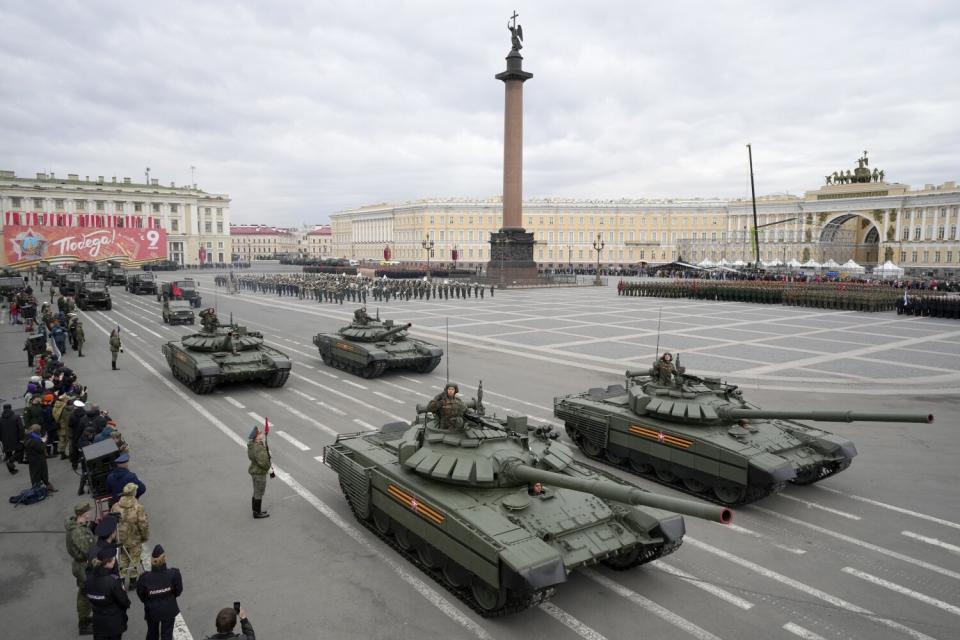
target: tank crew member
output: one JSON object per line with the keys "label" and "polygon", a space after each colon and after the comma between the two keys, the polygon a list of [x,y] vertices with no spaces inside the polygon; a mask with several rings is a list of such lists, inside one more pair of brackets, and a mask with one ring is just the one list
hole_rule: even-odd
{"label": "tank crew member", "polygon": [[122,352],[122,345],[119,334],[119,328],[115,328],[111,332],[109,339],[109,344],[111,353],[112,365],[113,370],[117,369],[117,362],[118,354]]}
{"label": "tank crew member", "polygon": [[247,449],[250,462],[248,472],[252,476],[253,488],[252,509],[254,519],[269,518],[269,513],[262,510],[262,499],[265,492],[267,476],[271,466],[271,456],[264,443],[264,434],[256,425],[249,435]]}
{"label": "tank crew member", "polygon": [[466,408],[462,400],[456,397],[459,390],[458,386],[454,383],[447,383],[443,391],[434,398],[427,406],[427,410],[436,414],[439,422],[439,428],[444,429],[458,429],[463,427],[463,416]]}
{"label": "tank crew member", "polygon": [[94,544],[95,538],[90,526],[90,514],[91,508],[89,503],[83,502],[74,505],[74,515],[65,520],[66,538],[66,548],[72,560],[71,570],[77,584],[77,599],[76,603],[78,618],[79,635],[89,635],[93,634],[91,606],[85,591],[86,574],[85,567],[87,560],[87,555]]}
{"label": "tank crew member", "polygon": [[365,325],[371,320],[370,316],[367,314],[366,307],[364,306],[354,311],[354,321],[356,324]]}
{"label": "tank crew member", "polygon": [[667,352],[662,355],[655,365],[656,376],[661,384],[670,385],[674,383],[678,373],[676,366],[673,363],[673,357],[671,353]]}
{"label": "tank crew member", "polygon": [[203,330],[203,331],[211,333],[215,332],[219,324],[216,313],[215,308],[208,308],[199,313]]}
{"label": "tank crew member", "polygon": [[129,483],[134,483],[138,487],[136,491],[136,498],[140,498],[146,492],[146,485],[138,478],[136,474],[129,470],[129,463],[130,457],[128,453],[121,453],[115,460],[117,466],[107,475],[106,482],[107,487],[111,494],[113,501],[119,500],[125,486]]}
{"label": "tank crew member", "polygon": [[149,539],[149,520],[144,508],[136,498],[137,484],[130,482],[124,485],[122,496],[111,509],[111,513],[119,516],[118,531],[122,552],[120,556],[120,569],[121,575],[130,579],[128,590],[132,590],[136,585],[142,571],[141,556],[142,545]]}
{"label": "tank crew member", "polygon": [[126,611],[131,604],[120,582],[113,573],[116,563],[116,558],[112,549],[104,548],[98,554],[94,569],[85,582],[85,591],[92,607],[92,624],[95,639],[112,640],[121,638],[127,627],[127,616]]}
{"label": "tank crew member", "polygon": [[176,598],[182,594],[182,579],[179,569],[167,567],[164,549],[159,544],[154,547],[151,556],[151,570],[142,575],[137,585],[137,595],[144,605],[144,614],[147,625],[147,640],[172,640],[175,617],[180,613]]}

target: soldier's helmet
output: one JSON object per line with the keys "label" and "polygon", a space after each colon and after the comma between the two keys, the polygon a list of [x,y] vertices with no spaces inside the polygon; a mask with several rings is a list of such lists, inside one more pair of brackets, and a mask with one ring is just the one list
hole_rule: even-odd
{"label": "soldier's helmet", "polygon": [[449,388],[453,388],[454,390],[455,395],[459,393],[459,388],[457,384],[452,382],[449,382],[445,385],[444,390],[444,394]]}
{"label": "soldier's helmet", "polygon": [[665,362],[672,362],[673,358],[672,354],[670,352],[666,352],[661,356],[661,360]]}

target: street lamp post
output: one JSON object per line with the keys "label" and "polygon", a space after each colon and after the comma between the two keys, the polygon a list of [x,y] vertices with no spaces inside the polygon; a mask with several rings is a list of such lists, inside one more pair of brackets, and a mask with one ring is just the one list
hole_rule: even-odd
{"label": "street lamp post", "polygon": [[602,232],[598,232],[596,240],[593,243],[593,249],[597,252],[596,273],[594,284],[598,286],[602,284],[600,276],[600,256],[605,244],[602,237]]}
{"label": "street lamp post", "polygon": [[505,254],[505,246],[512,241],[508,237],[501,233],[497,238],[495,242],[499,249],[500,275],[500,281],[499,286],[501,289],[505,287],[504,264]]}
{"label": "street lamp post", "polygon": [[421,243],[421,245],[427,254],[427,261],[428,271],[427,275],[428,281],[431,280],[430,261],[435,245],[434,241],[430,237],[429,232]]}
{"label": "street lamp post", "polygon": [[573,247],[572,245],[568,245],[568,260],[570,269],[570,273],[573,274],[573,263],[572,261]]}

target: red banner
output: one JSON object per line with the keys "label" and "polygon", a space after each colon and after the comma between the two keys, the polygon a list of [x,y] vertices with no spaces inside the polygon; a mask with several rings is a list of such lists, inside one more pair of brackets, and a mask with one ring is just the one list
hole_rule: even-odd
{"label": "red banner", "polygon": [[140,262],[167,258],[166,232],[162,229],[144,229],[110,228],[93,229],[78,227],[43,227],[8,225],[3,228],[5,263],[10,266],[26,266],[41,260],[51,260],[61,258],[75,258],[82,261],[104,261],[110,259],[117,259]]}

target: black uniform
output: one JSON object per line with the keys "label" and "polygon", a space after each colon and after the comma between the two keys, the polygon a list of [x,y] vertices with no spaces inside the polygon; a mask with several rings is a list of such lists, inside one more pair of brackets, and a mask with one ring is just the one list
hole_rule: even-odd
{"label": "black uniform", "polygon": [[130,606],[130,602],[120,580],[105,567],[97,567],[87,578],[85,585],[85,591],[93,609],[93,618],[94,640],[119,640],[127,627],[127,616],[126,611]]}
{"label": "black uniform", "polygon": [[154,567],[139,578],[136,591],[139,598],[144,604],[145,618],[148,630],[145,640],[172,640],[172,636],[175,617],[180,613],[176,599],[182,592],[182,579],[179,570],[175,568],[167,568],[165,564]]}
{"label": "black uniform", "polygon": [[24,436],[24,425],[21,417],[8,408],[4,408],[2,414],[0,414],[0,442],[2,442],[5,462],[10,474],[18,472],[14,464],[14,460],[20,455],[20,451],[23,447],[22,443]]}

